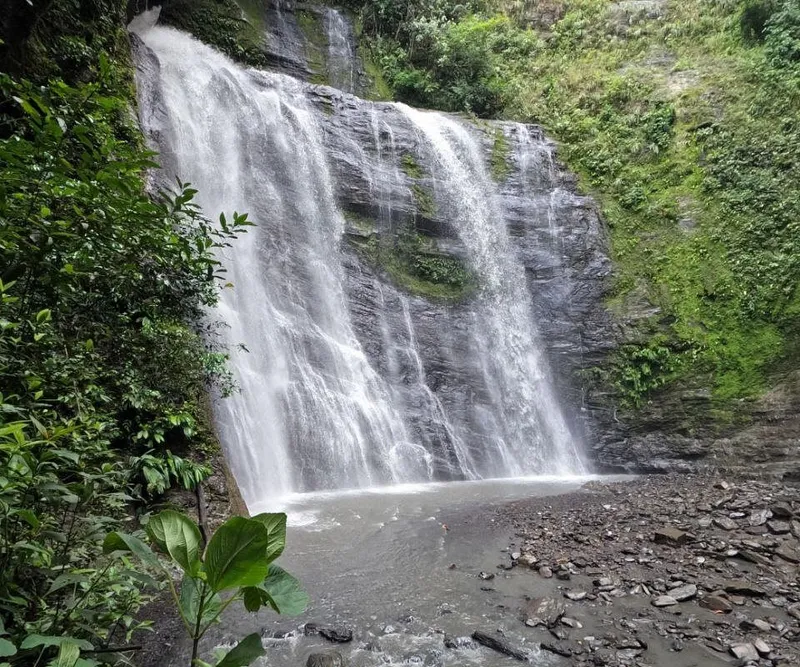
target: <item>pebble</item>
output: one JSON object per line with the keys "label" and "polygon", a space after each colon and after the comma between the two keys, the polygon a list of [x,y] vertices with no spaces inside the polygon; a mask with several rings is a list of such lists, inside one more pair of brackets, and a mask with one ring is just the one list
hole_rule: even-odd
{"label": "pebble", "polygon": [[734,530],[738,528],[737,522],[727,517],[717,517],[713,519],[713,523],[720,528],[724,530],[729,531]]}
{"label": "pebble", "polygon": [[666,607],[676,605],[678,604],[678,600],[671,596],[663,595],[655,598],[651,601],[652,605],[656,607]]}
{"label": "pebble", "polygon": [[759,653],[753,645],[749,643],[740,643],[730,646],[729,650],[732,655],[738,659],[744,661],[759,661]]}
{"label": "pebble", "polygon": [[771,533],[779,535],[786,534],[791,531],[791,525],[788,521],[772,520],[766,523],[768,529]]}
{"label": "pebble", "polygon": [[572,601],[581,601],[587,598],[587,593],[584,591],[568,591],[563,594],[566,598]]}
{"label": "pebble", "polygon": [[698,591],[697,586],[693,584],[687,584],[671,590],[669,595],[679,602],[687,601],[696,596]]}

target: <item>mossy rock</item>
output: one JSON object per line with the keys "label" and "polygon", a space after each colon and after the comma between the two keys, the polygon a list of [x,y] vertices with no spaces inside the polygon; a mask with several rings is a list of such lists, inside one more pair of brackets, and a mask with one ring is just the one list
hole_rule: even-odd
{"label": "mossy rock", "polygon": [[358,216],[349,213],[345,215],[353,229],[347,236],[348,243],[369,263],[387,275],[396,286],[408,292],[431,300],[462,301],[474,293],[478,285],[477,276],[461,259],[439,251],[433,240],[419,233],[412,224],[407,224],[393,234],[381,235],[375,232],[376,226]]}
{"label": "mossy rock", "polygon": [[263,7],[249,0],[164,0],[160,17],[160,22],[188,32],[201,41],[216,48],[235,60],[253,67],[265,67],[269,64],[264,49]]}

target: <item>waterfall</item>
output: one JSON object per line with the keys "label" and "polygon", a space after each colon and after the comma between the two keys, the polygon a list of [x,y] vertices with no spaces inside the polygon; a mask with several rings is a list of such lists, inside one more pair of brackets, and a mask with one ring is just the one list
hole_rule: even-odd
{"label": "waterfall", "polygon": [[437,166],[437,194],[445,205],[481,279],[482,288],[478,301],[478,318],[482,322],[479,354],[483,371],[492,396],[496,437],[486,444],[497,449],[498,474],[522,475],[531,470],[547,468],[563,474],[580,465],[579,453],[554,394],[530,305],[531,299],[526,287],[524,271],[511,246],[497,192],[488,173],[481,147],[463,124],[441,114],[419,111],[400,104],[403,111],[426,139]]}
{"label": "waterfall", "polygon": [[[270,498],[291,492],[484,477],[582,472],[578,447],[552,389],[541,341],[537,335],[524,270],[506,231],[497,189],[487,173],[481,141],[465,123],[441,114],[416,111],[401,105],[369,103],[281,74],[246,70],[187,35],[171,28],[140,28],[147,53],[137,53],[137,78],[143,128],[161,152],[163,178],[178,176],[198,189],[201,208],[212,218],[221,212],[246,211],[257,225],[221,253],[228,280],[212,318],[231,351],[231,366],[240,391],[214,405],[220,437],[246,502],[252,508]],[[396,144],[406,153],[412,144],[431,175],[435,198],[447,225],[457,231],[453,240],[477,274],[481,287],[476,297],[461,305],[438,304],[405,294],[356,257],[343,240],[348,232],[341,202],[373,213],[379,230],[410,218],[413,199]]]}
{"label": "waterfall", "polygon": [[354,37],[352,29],[339,10],[331,8],[325,8],[324,23],[328,44],[328,77],[330,84],[334,87],[349,93],[355,92],[356,82],[356,57],[354,45]]}

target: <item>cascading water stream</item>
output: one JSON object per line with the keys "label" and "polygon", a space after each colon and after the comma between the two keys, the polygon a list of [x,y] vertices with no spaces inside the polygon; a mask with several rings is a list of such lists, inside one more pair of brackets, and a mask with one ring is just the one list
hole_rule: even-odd
{"label": "cascading water stream", "polygon": [[333,8],[327,8],[324,17],[324,23],[328,44],[328,78],[332,86],[349,93],[354,93],[356,86],[356,57],[354,45],[354,36],[351,26],[345,19],[341,12]]}
{"label": "cascading water stream", "polygon": [[491,390],[497,420],[498,438],[488,444],[496,447],[498,460],[502,462],[499,473],[523,475],[533,469],[547,469],[556,473],[565,474],[581,468],[580,454],[553,392],[542,345],[537,336],[523,269],[513,252],[495,187],[491,182],[480,145],[463,125],[439,113],[423,112],[401,104],[403,112],[427,139],[437,165],[437,195],[445,205],[481,279],[478,316],[483,325],[481,358],[487,383]]}
{"label": "cascading water stream", "polygon": [[[406,482],[582,472],[579,452],[551,387],[541,342],[536,335],[523,269],[506,234],[496,189],[487,173],[480,143],[464,124],[444,115],[349,98],[346,105],[366,129],[366,137],[330,126],[333,120],[313,103],[322,90],[281,74],[245,70],[189,36],[168,28],[139,26],[140,35],[157,66],[138,68],[139,91],[154,91],[152,99],[141,99],[143,127],[162,153],[164,176],[179,175],[199,190],[199,203],[211,218],[221,211],[246,210],[257,225],[222,253],[229,280],[213,318],[225,324],[219,331],[231,351],[231,366],[241,391],[215,403],[216,422],[234,473],[251,510],[265,500],[291,492],[386,485]],[[453,331],[442,331],[434,383],[421,350],[414,313],[426,305],[364,275],[360,276],[377,296],[379,351],[352,314],[359,305],[349,290],[351,260],[341,245],[346,224],[339,204],[331,141],[348,147],[342,158],[369,182],[379,225],[392,225],[409,194],[394,146],[396,132],[417,135],[442,213],[457,233],[482,286]],[[446,356],[468,355],[468,368],[457,378],[441,377]],[[454,316],[447,308],[428,312],[446,329]]]}

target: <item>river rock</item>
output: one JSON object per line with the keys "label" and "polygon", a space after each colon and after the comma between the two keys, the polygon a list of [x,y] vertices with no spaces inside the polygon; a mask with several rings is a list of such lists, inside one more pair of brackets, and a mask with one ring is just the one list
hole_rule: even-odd
{"label": "river rock", "polygon": [[750,526],[760,526],[765,524],[768,519],[772,516],[772,512],[766,509],[761,509],[752,512],[749,517],[749,522]]}
{"label": "river rock", "polygon": [[539,625],[543,625],[549,628],[555,626],[566,610],[566,605],[563,601],[556,598],[542,598],[537,600],[533,600],[528,603],[523,611],[524,621],[526,624],[532,627]]}
{"label": "river rock", "polygon": [[581,601],[587,598],[587,593],[584,591],[567,591],[563,594],[566,598],[572,601]]}
{"label": "river rock", "polygon": [[352,641],[353,637],[353,630],[346,628],[319,628],[319,634],[329,641],[336,643],[346,643]]}
{"label": "river rock", "polygon": [[788,503],[784,502],[775,503],[771,508],[772,517],[773,516],[779,519],[790,519],[794,515],[794,511]]}
{"label": "river rock", "polygon": [[727,531],[731,531],[738,528],[738,524],[733,520],[727,517],[716,517],[713,519],[713,523],[720,528]]}
{"label": "river rock", "polygon": [[541,642],[539,647],[543,650],[567,658],[571,657],[573,653],[571,649],[563,642]]}
{"label": "river rock", "polygon": [[472,635],[472,639],[481,644],[493,650],[506,655],[520,661],[528,661],[528,654],[510,644],[504,639],[490,635],[481,631],[475,631]]}
{"label": "river rock", "polygon": [[764,657],[768,656],[772,651],[772,649],[765,641],[760,638],[756,638],[753,642],[753,646],[760,655]]}
{"label": "river rock", "polygon": [[678,604],[678,600],[671,596],[667,595],[662,595],[652,600],[651,604],[656,607],[666,607],[676,605]]}
{"label": "river rock", "polygon": [[552,569],[546,565],[544,566],[539,567],[538,571],[539,573],[542,577],[547,579],[552,578],[553,574]]}
{"label": "river rock", "polygon": [[789,533],[791,530],[791,526],[789,522],[785,521],[775,520],[771,520],[766,523],[768,529],[771,533],[780,535]]}
{"label": "river rock", "polygon": [[742,579],[735,580],[730,580],[725,582],[723,588],[728,593],[738,594],[755,597],[760,597],[766,594],[764,590],[756,585]]}
{"label": "river rock", "polygon": [[693,584],[687,584],[670,590],[669,595],[670,596],[679,602],[683,602],[695,597],[697,594],[697,586]]}
{"label": "river rock", "polygon": [[774,553],[782,559],[795,564],[800,563],[800,553],[794,548],[787,543],[784,542],[775,549]]}
{"label": "river rock", "polygon": [[329,652],[327,653],[313,653],[309,655],[306,663],[306,667],[344,667],[346,663],[341,653],[337,652]]}
{"label": "river rock", "polygon": [[672,527],[664,527],[654,532],[654,541],[659,544],[665,544],[674,546],[678,546],[687,543],[691,538],[690,534]]}
{"label": "river rock", "polygon": [[730,646],[729,650],[732,655],[738,659],[744,661],[759,661],[759,653],[753,645],[749,643],[739,643]]}

